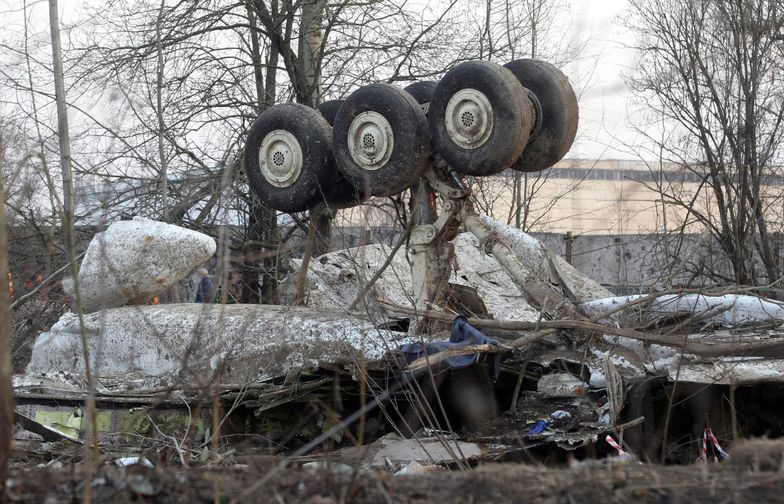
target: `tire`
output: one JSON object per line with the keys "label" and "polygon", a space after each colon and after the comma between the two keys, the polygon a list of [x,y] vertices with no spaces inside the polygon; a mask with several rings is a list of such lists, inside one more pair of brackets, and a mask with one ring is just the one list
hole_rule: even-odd
{"label": "tire", "polygon": [[509,167],[521,156],[533,123],[533,112],[524,88],[510,71],[494,63],[483,61],[473,61],[461,64],[449,71],[439,82],[429,107],[428,120],[434,148],[449,165],[457,171],[465,174],[479,176],[495,174]]}
{"label": "tire", "polygon": [[[331,209],[340,209],[349,208],[357,205],[365,199],[362,195],[360,190],[352,185],[339,171],[333,157],[333,162],[329,165],[328,170],[331,174],[331,182],[324,189],[323,195],[323,200]],[[333,126],[336,114],[345,100],[329,100],[322,103],[318,106],[318,110],[327,121],[330,126]]]}
{"label": "tire", "polygon": [[423,108],[426,114],[438,83],[437,81],[417,81],[405,87],[404,91],[408,92]]}
{"label": "tire", "polygon": [[505,65],[534,96],[532,100],[536,103],[537,115],[536,124],[528,143],[521,156],[512,166],[514,170],[525,172],[535,172],[551,167],[565,156],[574,141],[578,124],[579,114],[576,96],[566,76],[557,68],[548,62],[532,59],[518,59]]}
{"label": "tire", "polygon": [[251,126],[245,149],[244,166],[251,189],[256,193],[264,204],[279,211],[291,213],[306,210],[322,200],[322,189],[330,183],[329,165],[333,163],[331,134],[329,125],[319,112],[306,106],[297,104],[281,104],[270,108],[263,112]]}
{"label": "tire", "polygon": [[[430,208],[430,197],[429,193],[431,189],[426,182],[424,186],[427,193],[420,194],[421,181],[412,185],[410,189],[410,204],[409,208],[413,215],[417,215],[417,224],[431,223],[435,221],[435,212],[425,211],[421,211],[423,207],[420,207],[420,198],[424,198],[428,203],[426,208]],[[437,81],[419,81],[408,85],[403,90],[407,92],[419,103],[426,115],[431,101],[438,83]]]}
{"label": "tire", "polygon": [[322,103],[316,108],[322,115],[326,119],[330,126],[333,126],[335,117],[340,107],[345,100],[329,100]]}
{"label": "tire", "polygon": [[386,84],[371,84],[357,90],[348,97],[338,111],[333,128],[333,141],[338,168],[347,180],[368,196],[389,196],[405,190],[417,181],[428,164],[431,150],[426,116],[414,98],[402,89]]}

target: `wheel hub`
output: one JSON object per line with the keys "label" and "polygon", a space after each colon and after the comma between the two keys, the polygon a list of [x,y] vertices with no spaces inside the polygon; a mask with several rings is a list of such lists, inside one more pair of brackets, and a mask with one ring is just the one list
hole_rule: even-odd
{"label": "wheel hub", "polygon": [[277,187],[289,187],[297,180],[302,171],[303,155],[301,147],[294,135],[284,130],[274,130],[265,136],[259,150],[259,166],[262,174],[269,183]]}
{"label": "wheel hub", "polygon": [[391,126],[384,116],[377,112],[367,111],[356,116],[349,127],[348,147],[352,159],[361,167],[366,170],[377,170],[384,166],[390,157],[394,146],[394,137]]}
{"label": "wheel hub", "polygon": [[484,94],[472,88],[467,88],[459,91],[452,96],[447,105],[445,115],[445,125],[450,138],[461,148],[472,150],[481,147],[487,140],[492,132],[493,126],[493,112],[491,104]]}

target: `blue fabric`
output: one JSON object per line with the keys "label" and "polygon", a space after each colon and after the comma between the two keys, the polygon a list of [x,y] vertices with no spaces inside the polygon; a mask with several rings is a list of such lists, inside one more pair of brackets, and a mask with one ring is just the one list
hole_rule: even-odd
{"label": "blue fabric", "polygon": [[[465,316],[458,316],[452,321],[450,337],[448,341],[432,342],[426,344],[418,343],[403,344],[401,349],[407,364],[426,355],[432,355],[445,350],[464,346],[488,344],[497,345],[497,341],[486,336],[468,323]],[[478,362],[479,354],[456,356],[447,358],[442,362],[449,368],[463,368],[468,367]],[[497,379],[500,369],[500,354],[493,354],[490,363],[493,379]]]}
{"label": "blue fabric", "polygon": [[548,425],[548,422],[544,420],[539,420],[529,429],[528,433],[529,435],[533,435],[542,433]]}

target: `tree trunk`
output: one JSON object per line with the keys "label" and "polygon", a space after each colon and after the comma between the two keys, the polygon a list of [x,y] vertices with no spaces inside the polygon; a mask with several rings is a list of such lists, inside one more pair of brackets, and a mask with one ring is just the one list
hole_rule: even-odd
{"label": "tree trunk", "polygon": [[[11,378],[12,374],[10,324],[10,313],[9,309],[10,299],[9,284],[6,278],[8,270],[8,258],[7,233],[5,207],[5,194],[3,177],[0,177],[0,272],[2,276],[0,288],[0,495],[4,490],[7,466],[10,459],[14,419],[14,399]],[[4,147],[2,135],[0,130],[0,165],[4,164]],[[1,172],[5,174],[5,166]]]}
{"label": "tree trunk", "polygon": [[[272,246],[278,243],[277,211],[262,204],[254,194],[250,194],[248,200],[248,226],[246,234],[246,245],[243,251],[244,258],[239,272],[242,280],[242,290],[240,297],[242,303],[252,303],[275,304],[279,303],[277,272],[277,255],[273,253]],[[266,81],[263,73],[261,47],[257,25],[257,13],[249,1],[246,5],[246,11],[249,23],[252,52],[251,56],[254,72],[257,108],[259,113],[274,104],[276,91],[275,82],[278,59],[278,50],[274,47],[269,47],[267,55],[267,70]],[[277,15],[273,9],[272,15]]]}
{"label": "tree trunk", "polygon": [[160,10],[156,22],[156,43],[157,57],[156,80],[156,112],[158,123],[158,144],[160,188],[161,210],[161,215],[164,222],[170,222],[170,218],[168,204],[168,185],[167,164],[164,146],[164,136],[165,126],[163,108],[163,97],[164,63],[161,39],[162,26],[165,4],[165,0],[161,0]]}
{"label": "tree trunk", "polygon": [[[298,63],[300,67],[299,82],[295,83],[298,102],[316,108],[321,100],[321,63],[322,27],[326,6],[326,0],[306,0],[302,7],[302,11],[298,45]],[[332,223],[332,216],[326,205],[319,205],[311,210],[310,226],[315,226],[312,254],[316,257],[329,252],[331,247]]]}
{"label": "tree trunk", "polygon": [[298,102],[316,108],[321,100],[321,61],[322,27],[326,5],[326,0],[305,0],[302,6],[301,22],[299,34],[298,49],[298,63],[301,69],[299,73],[300,79],[295,83],[297,94]]}
{"label": "tree trunk", "polygon": [[249,206],[249,219],[246,237],[247,245],[243,251],[243,266],[241,270],[242,284],[241,302],[255,304],[277,304],[279,300],[277,274],[277,254],[273,247],[278,241],[277,215],[275,211],[261,204],[255,195],[251,195]]}
{"label": "tree trunk", "polygon": [[313,251],[313,256],[318,257],[331,251],[332,225],[332,221],[333,215],[325,204],[320,204],[310,210],[313,216],[313,224],[315,228]]}
{"label": "tree trunk", "polygon": [[49,4],[50,26],[52,45],[53,66],[58,124],[58,134],[60,157],[60,165],[62,174],[63,204],[62,228],[65,247],[68,255],[73,256],[74,249],[73,234],[74,205],[70,145],[62,61],[58,17],[57,0],[50,0]]}

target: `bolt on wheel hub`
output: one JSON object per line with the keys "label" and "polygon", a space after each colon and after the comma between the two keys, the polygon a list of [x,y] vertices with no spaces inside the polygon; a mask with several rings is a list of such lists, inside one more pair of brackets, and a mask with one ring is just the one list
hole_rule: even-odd
{"label": "bolt on wheel hub", "polygon": [[391,156],[394,145],[394,137],[391,126],[384,116],[374,111],[367,111],[356,116],[349,127],[348,136],[348,146],[351,157],[362,168],[368,170],[377,170],[384,166]]}
{"label": "bolt on wheel hub", "polygon": [[301,146],[294,135],[284,130],[274,130],[264,137],[259,150],[259,166],[262,174],[269,183],[277,187],[289,187],[297,180],[302,171],[303,157]]}
{"label": "bolt on wheel hub", "polygon": [[472,88],[467,88],[459,91],[452,96],[447,105],[445,113],[445,123],[447,131],[450,137],[459,147],[470,150],[479,148],[486,142],[492,132],[493,126],[493,112],[491,104],[484,94]]}

